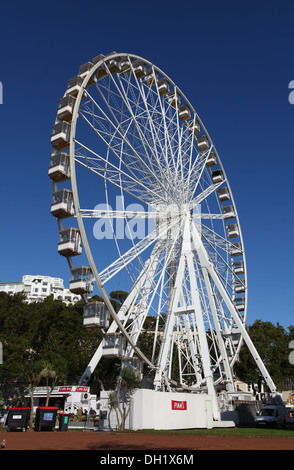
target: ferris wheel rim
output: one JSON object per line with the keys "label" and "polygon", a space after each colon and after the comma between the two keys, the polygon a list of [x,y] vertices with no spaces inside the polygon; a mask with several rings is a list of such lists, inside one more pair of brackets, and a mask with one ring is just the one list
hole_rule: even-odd
{"label": "ferris wheel rim", "polygon": [[[117,326],[138,355],[150,368],[155,369],[155,367],[136,346],[121,323],[113,307],[101,281],[90,247],[86,233],[83,220],[80,214],[80,208],[77,184],[76,180],[75,163],[74,155],[75,143],[74,142],[79,105],[80,101],[90,77],[94,70],[91,70],[85,78],[78,94],[74,108],[70,136],[70,161],[71,181],[73,193],[73,196],[77,219],[86,254],[94,277],[103,299]],[[99,61],[94,67],[98,67],[103,61]]]}

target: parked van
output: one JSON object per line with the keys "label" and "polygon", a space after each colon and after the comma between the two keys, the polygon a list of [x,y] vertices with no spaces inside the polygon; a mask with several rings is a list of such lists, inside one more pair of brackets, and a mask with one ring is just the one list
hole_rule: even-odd
{"label": "parked van", "polygon": [[286,423],[286,411],[285,407],[281,406],[273,405],[264,405],[261,409],[257,415],[255,421],[256,426],[284,426]]}

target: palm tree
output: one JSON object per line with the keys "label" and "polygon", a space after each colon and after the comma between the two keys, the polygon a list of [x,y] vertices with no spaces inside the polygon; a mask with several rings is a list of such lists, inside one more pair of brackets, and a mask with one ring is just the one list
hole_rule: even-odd
{"label": "palm tree", "polygon": [[57,372],[53,369],[53,366],[49,363],[45,363],[43,368],[40,373],[40,380],[44,378],[46,382],[47,391],[46,402],[45,406],[48,406],[50,397],[56,383],[58,376]]}
{"label": "palm tree", "polygon": [[33,426],[34,410],[34,392],[40,380],[40,375],[41,365],[40,361],[28,361],[24,369],[23,373],[24,379],[28,382],[29,386],[29,392],[31,404],[30,423],[30,428],[34,427]]}
{"label": "palm tree", "polygon": [[64,377],[65,375],[66,362],[61,359],[54,364],[54,366],[51,362],[47,361],[43,363],[43,368],[40,373],[40,380],[45,379],[47,389],[46,406],[48,406],[49,402],[50,396],[56,384],[58,379]]}
{"label": "palm tree", "polygon": [[[126,421],[130,411],[132,402],[132,396],[134,389],[139,386],[139,380],[136,371],[128,367],[123,367],[122,371],[118,391],[118,398],[119,396],[118,404],[118,408],[120,412],[121,418],[121,422],[120,429],[124,430]],[[120,407],[121,402],[123,409],[122,411]]]}
{"label": "palm tree", "polygon": [[120,427],[119,422],[118,406],[119,406],[117,393],[115,392],[111,392],[109,395],[108,400],[109,398],[109,405],[110,411],[109,409],[108,419],[109,427],[112,431],[111,425],[110,416],[112,410],[115,410],[118,426],[118,428]]}

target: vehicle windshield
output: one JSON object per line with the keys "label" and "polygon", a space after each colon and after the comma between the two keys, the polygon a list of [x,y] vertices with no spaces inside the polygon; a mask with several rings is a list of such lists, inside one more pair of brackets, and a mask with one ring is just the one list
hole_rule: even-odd
{"label": "vehicle windshield", "polygon": [[274,416],[274,409],[262,409],[259,414],[259,416]]}

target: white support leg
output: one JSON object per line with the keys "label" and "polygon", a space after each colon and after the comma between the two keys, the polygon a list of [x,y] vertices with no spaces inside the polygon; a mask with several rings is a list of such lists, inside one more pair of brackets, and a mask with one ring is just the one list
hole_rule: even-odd
{"label": "white support leg", "polygon": [[228,391],[234,391],[234,386],[231,368],[229,362],[229,361],[221,332],[220,325],[217,316],[217,312],[213,295],[211,283],[208,274],[204,268],[203,273],[205,282],[212,315],[214,321],[214,325],[216,332],[218,345],[220,350],[222,360],[226,377],[227,383],[227,387]]}
{"label": "white support leg", "polygon": [[276,392],[276,387],[269,374],[253,343],[250,338],[238,314],[234,305],[215,270],[212,263],[210,261],[206,251],[204,247],[196,227],[192,224],[192,234],[194,245],[197,251],[203,270],[207,270],[216,286],[236,324],[243,338],[259,369],[271,392]]}

